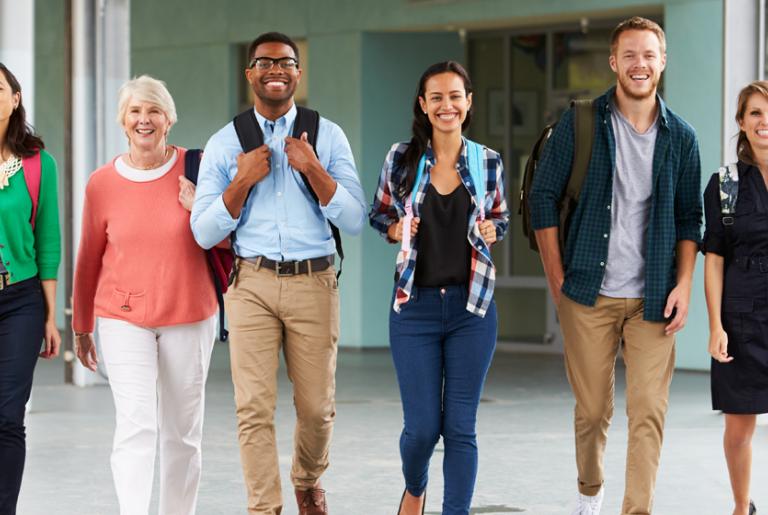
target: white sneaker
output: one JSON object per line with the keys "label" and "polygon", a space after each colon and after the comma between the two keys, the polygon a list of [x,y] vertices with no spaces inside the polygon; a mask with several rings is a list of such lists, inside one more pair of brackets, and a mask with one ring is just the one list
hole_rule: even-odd
{"label": "white sneaker", "polygon": [[594,496],[587,496],[579,493],[576,507],[572,513],[572,515],[599,515],[603,500],[604,492],[602,487],[599,492]]}

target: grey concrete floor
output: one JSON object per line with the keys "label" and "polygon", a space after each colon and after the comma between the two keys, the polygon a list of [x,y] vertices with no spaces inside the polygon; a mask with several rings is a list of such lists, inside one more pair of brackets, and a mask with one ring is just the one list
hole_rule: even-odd
{"label": "grey concrete floor", "polygon": [[[498,352],[490,372],[479,415],[480,466],[472,514],[496,514],[569,515],[576,494],[572,420],[573,403],[559,356],[522,355]],[[78,388],[61,384],[62,362],[41,362],[36,373],[32,411],[28,416],[28,459],[19,505],[19,515],[98,515],[118,513],[109,466],[114,411],[108,387]],[[323,479],[332,515],[394,515],[403,488],[398,451],[401,411],[393,367],[387,351],[341,352],[338,370],[338,411],[330,468]],[[658,478],[654,513],[664,515],[730,515],[730,490],[721,446],[723,418],[709,409],[709,382],[707,374],[677,371],[673,384],[662,462]],[[199,515],[245,514],[245,490],[241,476],[227,347],[216,345],[207,391],[202,480],[198,508]],[[622,370],[617,379],[616,412],[606,452],[606,496],[603,515],[618,515],[623,494],[626,441]],[[290,385],[283,371],[276,419],[285,503],[284,515],[297,514],[288,475],[291,457],[293,417]],[[758,506],[768,507],[768,427],[760,424],[755,438],[753,492]],[[442,495],[441,454],[439,445],[431,466],[426,513],[439,515]],[[157,478],[152,513],[156,513]]]}

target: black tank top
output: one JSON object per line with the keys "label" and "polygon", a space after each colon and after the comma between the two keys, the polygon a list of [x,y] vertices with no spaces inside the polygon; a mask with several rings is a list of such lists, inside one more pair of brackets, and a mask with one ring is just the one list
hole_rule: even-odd
{"label": "black tank top", "polygon": [[470,195],[463,185],[459,184],[454,191],[446,195],[441,195],[430,183],[419,212],[420,220],[417,238],[418,250],[414,281],[416,286],[433,287],[467,284],[469,279],[471,255],[471,248],[467,239],[468,219],[472,208]]}

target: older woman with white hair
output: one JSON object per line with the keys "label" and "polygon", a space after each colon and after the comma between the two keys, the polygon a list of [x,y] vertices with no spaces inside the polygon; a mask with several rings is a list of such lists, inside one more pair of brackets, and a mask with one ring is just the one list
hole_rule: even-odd
{"label": "older woman with white hair", "polygon": [[204,391],[216,330],[216,298],[204,251],[195,243],[189,221],[194,189],[184,177],[185,149],[167,144],[168,133],[177,118],[173,100],[163,82],[144,75],[124,83],[120,91],[118,121],[125,131],[130,149],[92,173],[86,189],[81,236],[76,266],[73,302],[77,356],[85,367],[95,371],[98,359],[92,335],[96,324],[115,405],[116,423],[111,462],[121,515],[147,515],[150,503],[156,448],[159,436],[160,468],[159,514],[194,514],[201,469],[201,446],[204,406]]}

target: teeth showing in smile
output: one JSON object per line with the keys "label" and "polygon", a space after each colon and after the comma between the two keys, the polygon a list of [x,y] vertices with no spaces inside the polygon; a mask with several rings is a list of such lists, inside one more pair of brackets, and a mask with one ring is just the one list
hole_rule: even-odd
{"label": "teeth showing in smile", "polygon": [[757,132],[758,136],[763,137],[768,137],[768,129],[758,129]]}
{"label": "teeth showing in smile", "polygon": [[439,119],[444,120],[451,120],[458,116],[457,115],[456,113],[442,113],[444,114],[439,114],[437,115]]}
{"label": "teeth showing in smile", "polygon": [[154,129],[137,129],[136,132],[139,132],[137,133],[145,135],[152,134],[154,131]]}
{"label": "teeth showing in smile", "polygon": [[647,80],[649,77],[649,75],[630,75],[631,79],[636,80]]}
{"label": "teeth showing in smile", "polygon": [[285,87],[286,84],[284,82],[280,81],[270,81],[266,83],[268,87],[279,88]]}

